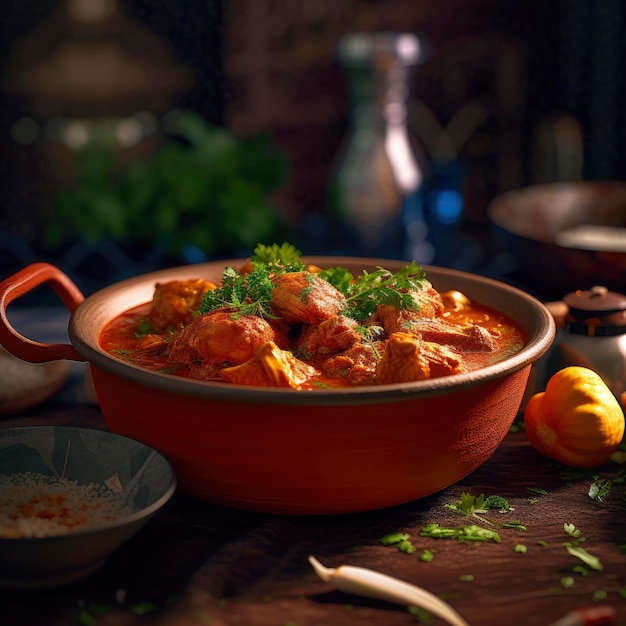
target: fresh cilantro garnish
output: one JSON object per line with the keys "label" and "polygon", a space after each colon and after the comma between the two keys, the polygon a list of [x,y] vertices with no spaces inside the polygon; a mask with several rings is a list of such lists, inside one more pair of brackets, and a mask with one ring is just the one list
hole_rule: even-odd
{"label": "fresh cilantro garnish", "polygon": [[301,251],[297,249],[294,245],[287,243],[279,245],[275,243],[268,246],[259,243],[254,250],[251,260],[253,267],[260,267],[273,274],[277,274],[289,272],[296,272],[304,270],[305,266],[301,259]]}
{"label": "fresh cilantro garnish", "polygon": [[272,317],[269,307],[273,287],[270,278],[270,272],[265,268],[257,267],[248,275],[241,274],[232,267],[226,267],[223,273],[221,287],[214,290],[210,290],[205,293],[199,310],[200,314],[204,314],[221,307],[234,307],[240,314]]}
{"label": "fresh cilantro garnish", "polygon": [[284,273],[302,271],[305,267],[300,258],[301,252],[291,244],[283,243],[282,245],[274,244],[267,246],[263,244],[257,245],[251,258],[251,262],[253,269],[250,273],[242,274],[230,266],[224,269],[220,288],[206,292],[204,296],[199,311],[201,315],[221,307],[232,307],[237,309],[240,314],[255,315],[272,318],[269,305],[271,299],[273,287],[271,280],[272,276]]}
{"label": "fresh cilantro garnish", "polygon": [[484,505],[487,510],[497,510],[501,512],[507,512],[511,510],[511,508],[507,500],[501,496],[493,495],[486,498]]}
{"label": "fresh cilantro garnish", "polygon": [[494,495],[487,497],[483,494],[475,497],[469,493],[465,492],[461,494],[461,499],[453,503],[444,505],[445,507],[462,514],[467,517],[475,516],[478,513],[485,513],[491,510],[496,510],[503,513],[508,512],[513,510],[506,499],[500,496]]}
{"label": "fresh cilantro garnish", "polygon": [[461,514],[467,517],[470,517],[476,513],[484,513],[488,510],[485,507],[485,498],[484,493],[477,497],[465,492],[461,494],[461,499],[453,503],[445,504],[444,506]]}
{"label": "fresh cilantro garnish", "polygon": [[[203,314],[221,307],[234,307],[241,313],[271,317],[270,304],[273,286],[272,277],[280,274],[303,271],[307,268],[301,259],[301,251],[291,244],[285,243],[279,245],[275,243],[270,245],[258,244],[250,260],[253,271],[244,275],[231,267],[224,270],[220,288],[205,293],[198,313]],[[397,272],[393,273],[381,267],[372,272],[365,272],[355,277],[348,269],[339,267],[323,270],[317,275],[331,284],[346,297],[347,309],[342,313],[360,322],[369,319],[380,304],[388,304],[400,309],[418,310],[420,305],[414,293],[428,284],[425,271],[413,260]],[[307,294],[306,288],[301,295],[304,299]],[[371,330],[372,342],[375,333]]]}
{"label": "fresh cilantro garnish", "polygon": [[344,314],[359,321],[365,320],[372,316],[378,306],[382,304],[390,305],[400,309],[418,310],[420,305],[413,292],[422,289],[427,282],[425,271],[414,261],[412,261],[395,273],[379,266],[374,272],[363,271],[360,275],[353,277],[351,273],[344,268],[334,268],[322,270],[320,276],[334,286],[346,296],[348,307]]}

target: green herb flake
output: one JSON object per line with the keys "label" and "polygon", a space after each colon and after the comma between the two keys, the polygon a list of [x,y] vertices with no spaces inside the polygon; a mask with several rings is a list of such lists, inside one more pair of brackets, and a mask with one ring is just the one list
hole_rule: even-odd
{"label": "green herb flake", "polygon": [[588,493],[589,497],[593,500],[601,503],[605,501],[606,496],[610,493],[612,485],[612,481],[608,479],[595,479],[591,484],[589,488]]}
{"label": "green herb flake", "polygon": [[431,523],[423,527],[420,532],[420,536],[424,536],[434,538],[456,538],[461,542],[476,542],[493,541],[500,544],[500,538],[497,532],[491,529],[487,529],[476,525],[463,525],[455,527],[442,527],[435,523]]}
{"label": "green herb flake", "polygon": [[526,488],[528,492],[540,495],[549,495],[549,492],[542,488],[528,487]]}
{"label": "green herb flake", "polygon": [[401,541],[397,544],[398,550],[405,553],[410,554],[414,553],[416,550],[415,546],[408,540],[405,540]]}
{"label": "green herb flake", "polygon": [[500,544],[500,536],[496,531],[475,525],[461,527],[459,530],[459,541],[493,541]]}
{"label": "green herb flake", "polygon": [[507,500],[500,496],[495,495],[487,497],[484,503],[484,508],[488,510],[496,510],[502,512],[507,512],[511,510],[511,508]]}
{"label": "green herb flake", "polygon": [[432,561],[434,558],[434,551],[428,549],[424,549],[421,553],[419,559],[420,561],[428,563]]}
{"label": "green herb flake", "polygon": [[584,549],[577,545],[567,543],[565,546],[569,554],[579,559],[588,567],[594,570],[599,571],[603,569],[603,566],[599,558],[591,554]]}
{"label": "green herb flake", "polygon": [[545,547],[549,545],[548,544],[545,540],[539,540],[535,543],[539,546]]}
{"label": "green herb flake", "polygon": [[567,589],[568,589],[574,586],[575,582],[574,578],[571,576],[563,576],[560,580],[560,584],[562,588]]}
{"label": "green herb flake", "polygon": [[565,523],[564,528],[565,532],[571,537],[576,539],[583,540],[581,531],[574,526],[576,525],[569,523]]}
{"label": "green herb flake", "polygon": [[473,582],[474,580],[474,575],[470,574],[464,574],[459,576],[459,581],[464,582]]}
{"label": "green herb flake", "polygon": [[409,539],[409,534],[400,532],[388,533],[390,534],[385,535],[379,539],[379,543],[381,543],[384,545],[390,545],[397,544],[401,542]]}
{"label": "green herb flake", "polygon": [[517,553],[525,553],[527,552],[527,548],[525,545],[521,544],[517,544],[516,546],[515,544],[514,551]]}
{"label": "green herb flake", "polygon": [[582,565],[577,565],[572,568],[572,572],[579,574],[583,576],[588,576],[590,572],[588,568],[587,568]]}
{"label": "green herb flake", "polygon": [[595,590],[592,595],[592,600],[595,602],[605,601],[608,596],[608,594],[606,591],[602,590]]}
{"label": "green herb flake", "polygon": [[143,337],[151,332],[151,328],[149,323],[146,319],[142,319],[138,325],[135,334],[136,338]]}

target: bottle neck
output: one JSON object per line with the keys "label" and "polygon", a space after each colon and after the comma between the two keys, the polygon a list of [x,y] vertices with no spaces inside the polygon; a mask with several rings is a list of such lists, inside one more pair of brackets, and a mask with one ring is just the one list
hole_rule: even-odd
{"label": "bottle neck", "polygon": [[407,124],[409,91],[410,68],[398,65],[383,69],[368,67],[357,67],[349,68],[351,100],[351,120],[354,128],[371,127],[383,128],[388,125],[403,126]]}

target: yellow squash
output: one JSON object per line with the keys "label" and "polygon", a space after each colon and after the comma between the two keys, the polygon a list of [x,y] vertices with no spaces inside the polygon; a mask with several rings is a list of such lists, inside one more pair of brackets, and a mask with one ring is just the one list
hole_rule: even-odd
{"label": "yellow squash", "polygon": [[533,395],[525,407],[524,420],[528,439],[535,449],[547,456],[568,465],[578,467],[595,467],[608,461],[621,442],[624,435],[625,423],[624,412],[616,398],[599,375],[593,370],[579,366],[569,366],[555,373],[548,382],[544,391]]}

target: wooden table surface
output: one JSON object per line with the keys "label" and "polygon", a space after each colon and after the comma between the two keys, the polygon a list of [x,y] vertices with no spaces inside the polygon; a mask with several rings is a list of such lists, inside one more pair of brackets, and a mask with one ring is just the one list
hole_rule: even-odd
{"label": "wooden table surface", "polygon": [[[338,592],[317,577],[306,559],[311,553],[329,568],[347,564],[370,568],[421,586],[445,599],[473,626],[548,626],[572,609],[609,604],[618,612],[613,624],[626,624],[626,486],[616,481],[602,503],[588,495],[594,477],[588,472],[574,472],[539,455],[528,443],[523,432],[511,433],[483,467],[457,484],[433,496],[390,509],[351,515],[320,517],[280,517],[234,510],[191,499],[179,493],[91,578],[65,588],[33,592],[0,591],[1,623],[31,626],[90,624],[101,626],[131,626],[135,624],[158,624],[164,626],[226,625],[277,626],[344,626],[356,624],[406,625],[420,623],[421,618],[403,607]],[[490,527],[487,521],[469,520],[447,506],[459,500],[462,493],[504,496],[513,510],[506,513],[492,512],[487,516],[495,525],[501,542],[468,543],[419,536],[422,528],[431,522],[450,527],[470,523]],[[98,406],[85,403],[68,406],[49,403],[23,414],[3,418],[0,427],[40,424],[59,424],[106,428]],[[573,524],[584,536],[583,548],[601,562],[602,570],[586,569],[582,560],[569,554],[564,544],[573,539],[565,532],[565,524]],[[407,553],[378,539],[397,530],[408,534],[416,552]],[[597,469],[597,475],[614,481],[620,477],[620,466],[613,464]],[[510,520],[522,523],[526,530],[499,527]],[[424,550],[431,550],[434,558],[428,563],[420,558]],[[516,551],[516,546],[525,546],[526,552]],[[438,618],[428,623],[445,624]]]}

